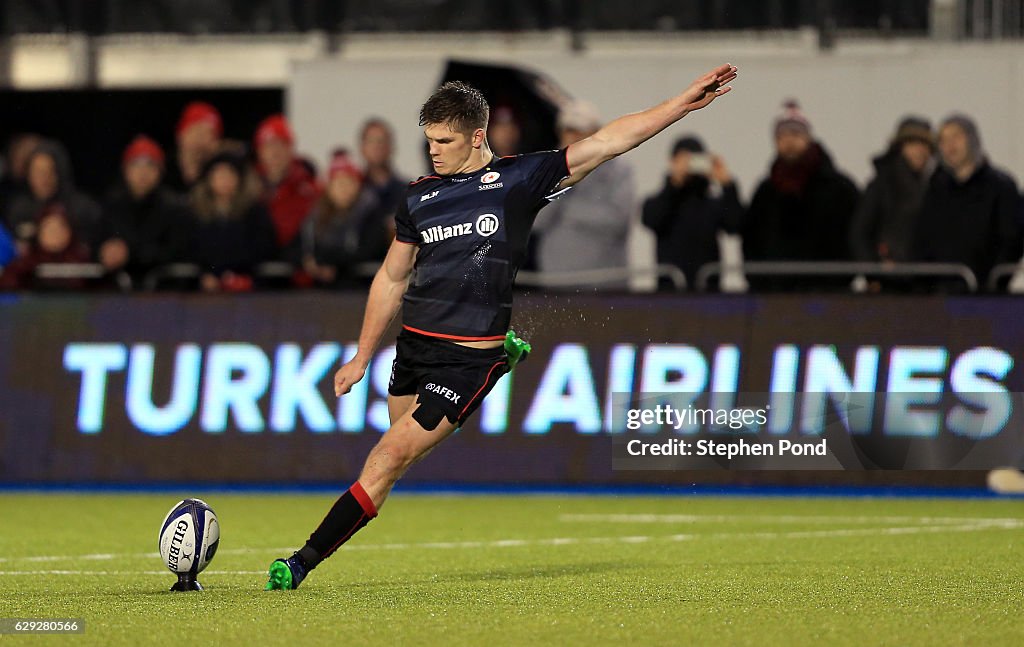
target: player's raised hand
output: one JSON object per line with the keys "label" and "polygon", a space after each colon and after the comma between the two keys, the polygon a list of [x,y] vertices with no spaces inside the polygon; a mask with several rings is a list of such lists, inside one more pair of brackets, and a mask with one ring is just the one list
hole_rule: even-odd
{"label": "player's raised hand", "polygon": [[727,93],[732,89],[728,84],[736,79],[738,71],[736,67],[730,64],[725,64],[707,73],[696,80],[691,85],[684,93],[687,111],[699,110],[710,104],[714,99]]}
{"label": "player's raised hand", "polygon": [[349,392],[352,387],[363,378],[366,369],[360,361],[352,360],[341,367],[336,373],[334,377],[334,388],[336,397],[340,397]]}

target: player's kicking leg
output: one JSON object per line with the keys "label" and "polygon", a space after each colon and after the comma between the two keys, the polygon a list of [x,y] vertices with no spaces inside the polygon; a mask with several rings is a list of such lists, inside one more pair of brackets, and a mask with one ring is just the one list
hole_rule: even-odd
{"label": "player's kicking leg", "polygon": [[267,589],[295,589],[310,570],[334,552],[374,517],[395,484],[410,466],[424,457],[472,414],[500,377],[530,352],[530,346],[510,332],[503,347],[482,349],[465,347],[404,333],[399,336],[388,401],[392,425],[369,454],[359,478],[335,504],[304,546],[290,558],[275,561],[271,566]]}
{"label": "player's kicking leg", "polygon": [[[395,484],[408,468],[424,457],[438,444],[454,432],[457,426],[439,414],[423,413],[414,395],[391,396],[388,401],[392,417],[404,410],[369,454],[358,480],[337,501],[303,547],[289,558],[276,560],[270,567],[266,589],[296,589],[308,572],[333,553],[359,530],[375,517]],[[428,430],[423,424],[434,425]]]}

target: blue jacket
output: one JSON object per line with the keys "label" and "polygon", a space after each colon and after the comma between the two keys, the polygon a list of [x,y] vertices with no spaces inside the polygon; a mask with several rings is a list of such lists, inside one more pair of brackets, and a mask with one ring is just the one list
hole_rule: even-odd
{"label": "blue jacket", "polygon": [[0,267],[6,266],[14,257],[15,253],[15,249],[13,239],[4,227],[0,224]]}

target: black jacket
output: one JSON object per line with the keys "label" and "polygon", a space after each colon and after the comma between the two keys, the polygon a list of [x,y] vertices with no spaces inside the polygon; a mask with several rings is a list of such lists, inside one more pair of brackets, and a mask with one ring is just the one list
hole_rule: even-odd
{"label": "black jacket", "polygon": [[160,265],[184,260],[188,257],[192,223],[184,198],[163,187],[158,187],[141,199],[134,198],[125,186],[112,191],[105,208],[101,228],[102,233],[101,240],[122,239],[129,249],[129,261],[125,269],[134,276],[140,276]]}
{"label": "black jacket", "polygon": [[681,269],[686,277],[688,286],[692,289],[695,283],[697,272],[703,264],[719,261],[718,231],[734,233],[739,230],[743,215],[735,183],[723,186],[721,196],[713,197],[709,194],[709,182],[704,176],[690,176],[682,187],[676,187],[667,179],[662,190],[645,201],[642,214],[643,224],[652,230],[657,238],[657,256],[659,264],[671,264]]}
{"label": "black jacket", "polygon": [[8,228],[19,240],[27,242],[32,240],[36,234],[38,221],[51,207],[60,207],[65,212],[78,238],[92,249],[98,242],[101,211],[99,205],[90,197],[76,189],[69,155],[63,145],[53,140],[43,140],[29,156],[28,165],[37,154],[49,155],[54,161],[57,177],[57,192],[47,200],[38,199],[28,191],[16,194],[7,206],[7,213],[3,214],[7,221]]}
{"label": "black jacket", "polygon": [[228,271],[245,274],[252,272],[256,265],[273,259],[276,255],[276,245],[275,230],[268,211],[264,205],[258,202],[252,204],[244,213],[236,217],[221,217],[206,219],[196,217],[193,229],[193,239],[191,245],[192,261],[200,265],[203,271],[219,275]]}
{"label": "black jacket", "polygon": [[915,235],[918,257],[921,261],[963,263],[974,272],[982,285],[994,264],[1017,261],[1022,255],[1021,231],[1017,218],[1020,198],[1013,178],[989,165],[987,161],[982,163],[972,176],[965,182],[959,182],[946,168],[939,168],[932,177],[923,204]]}
{"label": "black jacket", "polygon": [[[771,176],[761,182],[748,208],[743,227],[744,251],[746,260],[775,260],[820,261],[846,260],[849,256],[848,237],[852,215],[858,204],[859,192],[853,181],[836,169],[828,153],[818,143],[813,145],[798,166],[787,165],[778,160],[773,164]],[[793,182],[789,177],[798,176]]]}
{"label": "black jacket", "polygon": [[359,263],[382,261],[386,255],[390,241],[385,215],[380,211],[377,199],[372,191],[365,188],[347,214],[328,217],[324,223],[321,215],[322,203],[316,206],[304,222],[301,233],[302,255],[312,257],[318,264],[334,266],[343,274],[349,273]]}
{"label": "black jacket", "polygon": [[932,172],[931,166],[920,173],[914,172],[907,164],[898,148],[894,147],[874,160],[876,175],[869,184],[854,217],[851,232],[851,245],[854,258],[861,261],[889,260],[899,262],[912,260],[914,253],[913,247],[916,223]]}

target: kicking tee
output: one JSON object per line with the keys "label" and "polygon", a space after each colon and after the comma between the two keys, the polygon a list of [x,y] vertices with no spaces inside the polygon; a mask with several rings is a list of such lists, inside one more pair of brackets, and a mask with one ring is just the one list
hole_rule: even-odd
{"label": "kicking tee", "polygon": [[512,289],[517,272],[525,257],[529,234],[538,211],[563,192],[557,191],[558,184],[570,175],[565,150],[496,158],[476,172],[446,176],[429,175],[412,182],[396,214],[396,241],[419,247],[409,286],[403,300],[403,327],[415,333],[457,341],[503,340],[511,319]]}

